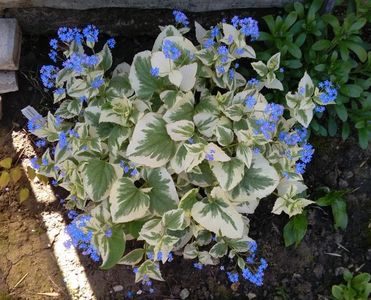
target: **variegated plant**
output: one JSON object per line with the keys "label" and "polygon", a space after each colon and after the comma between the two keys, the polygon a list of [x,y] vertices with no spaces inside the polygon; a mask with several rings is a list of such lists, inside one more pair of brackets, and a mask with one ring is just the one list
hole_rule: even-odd
{"label": "variegated plant", "polygon": [[[245,268],[245,263],[241,256],[248,254],[249,214],[253,214],[261,199],[273,194],[278,196],[272,212],[278,214],[283,211],[290,216],[301,213],[302,209],[313,201],[304,198],[306,187],[302,182],[302,172],[298,166],[304,155],[312,156],[313,148],[306,149],[306,132],[298,123],[306,127],[312,118],[314,102],[322,104],[310,78],[306,73],[300,82],[298,93],[287,93],[287,109],[291,118],[285,119],[284,107],[267,101],[263,95],[264,89],[284,89],[275,74],[280,65],[280,54],[273,55],[267,63],[255,62],[255,50],[246,43],[244,34],[231,24],[221,23],[207,31],[196,22],[197,46],[183,36],[187,30],[169,26],[163,27],[152,49],[135,54],[132,64],[122,63],[110,73],[112,62],[111,52],[107,44],[97,53],[91,56],[86,55],[84,45],[73,39],[64,44],[65,61],[61,69],[49,67],[48,76],[55,86],[54,101],[59,107],[54,114],[49,113],[47,117],[36,116],[31,121],[32,133],[54,145],[34,163],[39,173],[51,178],[70,193],[67,199],[67,207],[80,209],[91,216],[86,228],[92,232],[92,242],[102,257],[102,268],[109,268],[118,263],[137,266],[136,281],[149,277],[162,280],[158,265],[160,260],[165,263],[171,251],[204,264],[215,264],[222,256],[237,257],[239,268]],[[237,70],[237,59],[255,70],[260,80],[246,80]],[[132,239],[140,240],[140,248],[125,251],[125,242]],[[85,46],[93,48],[95,42],[90,40]],[[153,252],[153,259],[145,259],[148,252]]]}

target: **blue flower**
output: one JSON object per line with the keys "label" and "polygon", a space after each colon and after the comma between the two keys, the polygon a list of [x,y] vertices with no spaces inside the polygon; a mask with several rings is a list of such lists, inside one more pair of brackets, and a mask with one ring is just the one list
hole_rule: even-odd
{"label": "blue flower", "polygon": [[57,61],[57,52],[55,50],[51,50],[48,55],[51,60],[56,63]]}
{"label": "blue flower", "polygon": [[194,139],[192,138],[190,138],[187,140],[189,144],[194,144]]}
{"label": "blue flower", "polygon": [[221,74],[224,74],[225,72],[225,70],[223,66],[216,66],[216,71]]}
{"label": "blue flower", "polygon": [[112,236],[112,229],[110,228],[105,231],[105,235],[107,238],[111,238]]}
{"label": "blue flower", "polygon": [[63,149],[68,146],[67,136],[65,132],[63,132],[63,131],[59,133],[59,145],[61,149]]}
{"label": "blue flower", "polygon": [[216,26],[214,27],[212,27],[211,30],[211,36],[212,38],[216,38],[219,34],[220,33],[220,29]]}
{"label": "blue flower", "polygon": [[27,126],[29,131],[32,132],[36,131],[37,130],[42,128],[42,124],[44,123],[44,120],[41,115],[39,115],[32,118],[32,119],[28,121]]}
{"label": "blue flower", "polygon": [[37,157],[33,157],[32,159],[31,157],[30,163],[31,161],[31,165],[33,169],[38,170],[40,169],[40,164],[38,163],[38,159]]}
{"label": "blue flower", "polygon": [[41,148],[46,146],[47,142],[45,139],[39,139],[41,140],[37,140],[35,144],[37,148]]}
{"label": "blue flower", "polygon": [[57,32],[59,39],[63,42],[67,43],[71,42],[74,38],[74,33],[73,29],[65,27],[60,27]]}
{"label": "blue flower", "polygon": [[65,89],[63,88],[59,88],[55,90],[54,93],[59,96],[64,94],[65,93]]}
{"label": "blue flower", "polygon": [[285,70],[282,66],[280,69],[279,67],[279,71],[280,73],[284,73]]}
{"label": "blue flower", "polygon": [[235,48],[237,49],[233,52],[238,56],[242,56],[245,50],[242,48]]}
{"label": "blue flower", "polygon": [[159,68],[157,67],[152,67],[150,73],[151,71],[151,76],[156,77],[160,76],[159,75]]}
{"label": "blue flower", "polygon": [[219,46],[217,50],[218,54],[221,55],[228,55],[228,48],[224,45],[220,46]]}
{"label": "blue flower", "polygon": [[58,186],[58,181],[54,179],[51,181],[51,184],[54,186]]}
{"label": "blue flower", "polygon": [[101,76],[98,76],[92,81],[91,86],[93,89],[99,89],[104,83],[104,81]]}
{"label": "blue flower", "polygon": [[55,50],[58,48],[58,43],[57,39],[51,39],[49,42],[50,47]]}
{"label": "blue flower", "polygon": [[47,166],[48,165],[48,161],[47,158],[42,158],[42,164],[43,166]]}
{"label": "blue flower", "polygon": [[93,66],[97,64],[98,64],[99,60],[99,57],[96,55],[92,55],[90,56],[85,56],[84,59],[84,63],[89,66]]}
{"label": "blue flower", "polygon": [[205,156],[206,160],[211,161],[215,160],[214,159],[215,150],[211,149]]}
{"label": "blue flower", "polygon": [[195,263],[193,264],[194,268],[199,269],[197,270],[202,270],[203,268],[203,263],[202,265],[199,261],[198,263]]}
{"label": "blue flower", "polygon": [[60,126],[63,120],[59,115],[56,115],[55,118],[55,124],[58,128]]}
{"label": "blue flower", "polygon": [[283,114],[284,110],[284,107],[281,105],[273,103],[269,103],[265,108],[264,112],[270,115],[269,120],[275,122],[277,122]]}
{"label": "blue flower", "polygon": [[130,173],[130,176],[135,176],[139,173],[137,169],[133,169]]}
{"label": "blue flower", "polygon": [[239,25],[241,26],[241,33],[245,35],[246,36],[250,36],[252,40],[257,40],[260,34],[257,21],[250,17],[247,18],[244,18],[239,21]]}
{"label": "blue flower", "polygon": [[107,40],[107,44],[110,49],[113,49],[115,47],[116,43],[115,39],[113,38],[111,38]]}
{"label": "blue flower", "polygon": [[303,174],[305,171],[305,167],[307,166],[303,163],[301,162],[297,162],[299,163],[296,163],[295,168],[296,173],[301,174]]}
{"label": "blue flower", "polygon": [[172,262],[174,258],[173,259],[173,255],[171,251],[170,253],[169,251],[167,261],[170,262]]}
{"label": "blue flower", "polygon": [[249,85],[253,87],[257,86],[260,82],[260,81],[255,78],[250,79],[247,83]]}
{"label": "blue flower", "polygon": [[307,164],[312,160],[313,152],[314,154],[314,149],[312,145],[307,143],[308,144],[303,145],[303,149],[299,152],[301,161],[302,161]]}
{"label": "blue flower", "polygon": [[78,216],[78,213],[74,210],[69,210],[67,215],[69,219],[73,220],[74,219]]}
{"label": "blue flower", "polygon": [[64,61],[62,65],[66,68],[70,70],[72,70],[79,74],[83,72],[83,64],[87,63],[86,62],[86,57],[78,53],[72,53],[70,57],[65,61]]}
{"label": "blue flower", "polygon": [[227,272],[228,280],[232,283],[237,283],[239,281],[239,277],[238,273],[232,272]]}
{"label": "blue flower", "polygon": [[160,252],[162,251],[158,252],[157,256],[157,260],[160,260],[158,261],[162,260],[163,256],[162,252]]}
{"label": "blue flower", "polygon": [[176,60],[181,56],[181,52],[176,46],[174,43],[168,40],[165,40],[163,44],[163,48],[162,49],[166,58],[170,59],[175,61]]}
{"label": "blue flower", "polygon": [[254,107],[257,102],[255,98],[256,97],[250,96],[248,96],[245,101],[245,105],[250,109],[252,109]]}
{"label": "blue flower", "polygon": [[327,80],[324,81],[319,83],[319,88],[323,89],[319,97],[323,104],[328,104],[328,103],[336,101],[337,95],[337,90],[333,85],[333,83]]}
{"label": "blue flower", "polygon": [[190,24],[189,23],[187,16],[182,12],[177,10],[174,10],[173,13],[174,19],[175,17],[175,22],[184,26],[185,27],[186,27]]}
{"label": "blue flower", "polygon": [[206,39],[203,44],[203,46],[207,49],[211,48],[215,43],[214,39],[210,38],[208,39]]}
{"label": "blue flower", "polygon": [[56,77],[59,70],[58,68],[52,65],[44,65],[40,70],[40,77],[45,88],[51,88],[54,86]]}
{"label": "blue flower", "polygon": [[230,69],[228,73],[229,75],[229,79],[232,80],[234,79],[235,74],[235,70],[234,69]]}
{"label": "blue flower", "polygon": [[79,215],[74,211],[70,211],[69,214],[72,219],[73,216],[73,220],[66,228],[66,233],[70,236],[70,240],[65,243],[65,245],[70,247],[71,245],[81,250],[83,255],[90,256],[91,259],[96,262],[100,260],[99,253],[98,251],[92,243],[92,239],[93,235],[92,231],[86,229],[87,224],[90,220],[92,216],[86,215]]}
{"label": "blue flower", "polygon": [[87,25],[83,30],[83,34],[87,42],[94,43],[98,41],[99,30],[93,25]]}
{"label": "blue flower", "polygon": [[323,106],[316,105],[314,109],[315,112],[320,113],[324,112],[326,108]]}
{"label": "blue flower", "polygon": [[236,28],[238,27],[240,20],[238,16],[234,16],[231,20],[232,25]]}
{"label": "blue flower", "polygon": [[85,96],[81,96],[80,98],[79,96],[79,101],[82,103],[87,102],[88,98]]}

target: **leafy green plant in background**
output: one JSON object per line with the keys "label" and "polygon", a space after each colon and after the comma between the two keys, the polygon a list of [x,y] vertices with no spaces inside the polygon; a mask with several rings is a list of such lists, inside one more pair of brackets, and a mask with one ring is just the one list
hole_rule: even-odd
{"label": "leafy green plant in background", "polygon": [[343,274],[344,281],[346,281],[346,284],[332,285],[332,296],[337,300],[367,300],[371,292],[371,275],[368,273],[362,273],[355,276],[347,269]]}
{"label": "leafy green plant in background", "polygon": [[336,190],[334,191],[330,191],[324,196],[316,200],[316,204],[323,207],[327,206],[331,206],[332,213],[334,220],[334,225],[335,229],[341,228],[339,229],[345,230],[348,224],[348,218],[346,204],[346,200],[344,197],[349,191]]}
{"label": "leafy green plant in background", "polygon": [[[277,51],[281,52],[283,69],[278,79],[284,79],[288,89],[294,88],[290,84],[302,75],[303,70],[307,70],[315,83],[329,78],[339,89],[339,96],[335,106],[328,108],[327,113],[316,112],[317,120],[312,121],[311,128],[316,134],[334,136],[340,131],[343,139],[347,139],[354,127],[358,132],[359,145],[365,149],[371,136],[371,95],[370,91],[371,81],[371,58],[370,45],[361,39],[361,31],[367,20],[361,16],[371,15],[366,5],[362,6],[362,1],[356,1],[358,10],[354,12],[349,12],[343,20],[331,14],[320,15],[324,1],[315,0],[304,4],[297,2],[287,7],[288,15],[274,17],[270,15],[264,18],[268,31],[261,33],[259,40],[264,42],[264,46],[257,53],[258,58],[265,59]],[[273,99],[276,95],[266,97]]]}
{"label": "leafy green plant in background", "polygon": [[[248,214],[253,214],[261,199],[277,191],[277,197],[272,212],[276,214],[286,213],[291,217],[302,213],[303,209],[314,202],[302,196],[306,189],[302,175],[315,150],[307,141],[307,127],[312,119],[314,107],[335,103],[333,98],[329,101],[323,101],[328,91],[315,85],[309,75],[303,71],[296,91],[287,93],[287,107],[267,101],[262,92],[284,89],[279,78],[281,55],[276,53],[264,61],[256,61],[254,49],[246,43],[246,37],[257,38],[259,33],[256,21],[250,18],[233,17],[232,24],[220,23],[208,30],[195,22],[197,46],[184,36],[190,28],[169,26],[162,27],[152,49],[136,54],[131,65],[124,62],[111,71],[113,40],[106,41],[101,51],[93,51],[98,39],[99,30],[90,24],[83,31],[64,27],[58,29],[59,40],[51,40],[51,58],[57,64],[45,66],[40,70],[44,86],[53,90],[54,101],[58,108],[44,117],[34,111],[27,128],[40,139],[37,143],[46,149],[42,157],[35,157],[30,161],[38,173],[53,179],[51,184],[61,186],[69,192],[66,203],[72,221],[68,229],[72,245],[81,248],[96,261],[102,261],[101,268],[108,269],[118,263],[133,266],[137,282],[142,281],[148,285],[150,278],[163,281],[159,266],[173,259],[172,251],[176,251],[186,259],[196,259],[194,266],[199,269],[208,264],[215,265],[225,256],[234,259],[241,270],[242,277],[257,285],[262,285],[266,260],[256,261],[256,243],[248,236],[249,224]],[[238,61],[247,59],[251,71],[258,77],[247,80],[238,72]],[[227,273],[229,280],[234,284],[241,275],[231,267]],[[137,240],[137,248],[125,251],[128,240]],[[189,25],[183,14],[174,13],[181,24]],[[63,58],[61,64],[56,60],[58,54]]]}
{"label": "leafy green plant in background", "polygon": [[[333,218],[334,218],[334,229],[340,229],[345,230],[348,224],[348,219],[345,195],[350,191],[336,190],[331,191],[327,188],[322,188],[318,190],[325,190],[327,194],[315,200],[315,204],[316,204],[322,207],[331,206]],[[298,246],[304,237],[306,233],[308,224],[307,213],[307,209],[304,209],[302,213],[294,216],[290,218],[290,219],[284,227],[283,234],[285,246],[288,247],[292,245]]]}

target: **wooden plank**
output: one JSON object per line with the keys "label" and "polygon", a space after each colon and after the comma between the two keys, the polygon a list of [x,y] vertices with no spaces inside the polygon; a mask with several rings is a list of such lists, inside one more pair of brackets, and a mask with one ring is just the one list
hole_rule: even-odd
{"label": "wooden plank", "polygon": [[21,32],[16,19],[0,18],[0,70],[18,70],[19,64],[20,53],[21,41]]}
{"label": "wooden plank", "polygon": [[220,10],[246,8],[269,7],[282,7],[284,4],[293,2],[296,0],[214,0],[135,0],[96,0],[82,1],[60,0],[35,0],[31,1],[27,0],[0,0],[0,8],[37,7],[64,9],[72,9],[81,10],[112,7],[110,8],[128,8],[151,9],[179,9],[187,11],[196,12],[215,11]]}
{"label": "wooden plank", "polygon": [[9,92],[13,92],[18,90],[18,85],[16,73],[15,71],[0,71],[0,94],[8,93]]}

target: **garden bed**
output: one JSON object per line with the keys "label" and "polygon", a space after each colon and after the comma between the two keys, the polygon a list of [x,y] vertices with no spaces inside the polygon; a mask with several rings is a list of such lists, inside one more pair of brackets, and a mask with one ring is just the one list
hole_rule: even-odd
{"label": "garden bed", "polygon": [[[313,136],[311,140],[316,150],[314,159],[304,177],[312,193],[318,187],[327,186],[333,189],[345,189],[356,190],[347,196],[349,224],[345,232],[333,229],[331,210],[314,207],[309,209],[309,225],[307,234],[301,244],[296,248],[285,248],[282,237],[282,230],[288,219],[286,216],[275,216],[270,213],[274,202],[269,199],[262,200],[256,212],[251,218],[250,236],[259,244],[258,255],[266,258],[269,264],[265,277],[263,287],[258,288],[246,282],[231,287],[224,272],[217,267],[207,266],[202,270],[195,269],[192,262],[175,257],[174,261],[164,266],[163,275],[167,282],[154,282],[155,293],[151,295],[144,291],[134,298],[141,299],[177,299],[184,288],[190,292],[189,299],[246,299],[246,297],[260,299],[318,299],[322,296],[329,297],[332,285],[341,282],[342,268],[346,267],[352,270],[371,271],[371,236],[369,227],[371,212],[370,202],[371,194],[371,149],[364,151],[359,148],[356,141],[351,138],[345,142],[335,138],[320,138]],[[33,195],[26,203],[19,204],[16,191],[28,183],[25,176],[18,184],[0,193],[0,294],[13,293],[12,299],[44,299],[38,292],[59,292],[59,299],[68,299],[67,292],[47,238],[44,232],[41,217],[41,211],[60,211],[65,213],[59,201],[43,206],[36,206]],[[20,112],[23,107],[31,105],[38,109],[43,116],[52,107],[51,100],[38,83],[38,72],[41,66],[48,61],[48,42],[52,35],[44,35],[26,34],[23,41],[20,65],[20,91],[6,95],[3,108],[4,116],[1,126],[0,158],[11,156],[21,161],[32,157],[33,139],[24,131],[25,121]],[[99,266],[85,257],[81,257],[89,282],[98,299],[126,299],[129,291],[135,293],[143,289],[141,285],[134,285],[134,275],[131,268],[123,266],[117,266],[107,271],[100,270]],[[117,47],[113,50],[114,64],[123,61],[131,62],[134,53],[151,48],[156,35],[137,36],[134,30],[129,34],[116,37]],[[208,19],[211,24],[225,16],[214,12],[212,18]],[[25,273],[29,274],[15,289],[14,287]],[[114,292],[116,286],[122,286],[123,290]],[[101,23],[106,22],[106,29],[111,25],[102,19]],[[60,190],[53,194],[62,194]],[[46,198],[54,196],[45,194]],[[16,151],[24,147],[24,151]]]}

